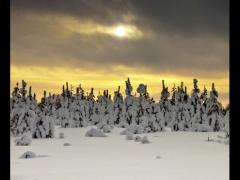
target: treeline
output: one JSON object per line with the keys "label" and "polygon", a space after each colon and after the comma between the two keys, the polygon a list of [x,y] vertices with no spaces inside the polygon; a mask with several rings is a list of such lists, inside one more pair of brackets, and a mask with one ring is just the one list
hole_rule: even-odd
{"label": "treeline", "polygon": [[138,95],[132,95],[133,89],[129,77],[125,83],[125,99],[121,93],[120,87],[115,91],[112,97],[106,89],[95,98],[94,89],[92,87],[89,93],[85,93],[84,89],[80,86],[73,90],[72,86],[69,88],[68,82],[62,86],[62,94],[53,94],[44,92],[40,102],[37,102],[35,92],[32,96],[32,90],[31,85],[27,92],[27,84],[23,79],[20,89],[18,82],[14,88],[10,100],[10,126],[11,134],[16,136],[25,132],[31,132],[34,138],[41,138],[54,137],[54,126],[57,124],[65,128],[70,127],[83,127],[91,125],[95,125],[101,129],[105,126],[118,127],[122,127],[130,129],[134,133],[142,133],[163,131],[166,126],[174,131],[224,131],[229,132],[229,104],[225,109],[218,100],[218,93],[213,82],[209,95],[205,86],[202,92],[200,92],[197,79],[193,79],[193,88],[190,94],[187,91],[187,89],[183,82],[177,87],[174,85],[171,91],[165,86],[164,79],[162,82],[162,88],[160,100],[157,102],[149,96],[147,89],[147,85],[143,84],[139,84],[137,91]]}

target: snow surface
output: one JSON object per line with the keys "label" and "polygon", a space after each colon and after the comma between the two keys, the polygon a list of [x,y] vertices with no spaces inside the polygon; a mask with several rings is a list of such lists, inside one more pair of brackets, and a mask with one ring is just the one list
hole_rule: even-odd
{"label": "snow surface", "polygon": [[[11,180],[105,180],[197,180],[225,180],[229,179],[229,146],[223,143],[211,142],[207,141],[208,137],[216,140],[225,134],[221,132],[164,132],[148,133],[147,135],[151,143],[147,144],[126,140],[125,136],[119,135],[123,128],[114,128],[107,138],[93,138],[85,137],[85,133],[90,128],[64,128],[56,127],[56,136],[62,131],[66,135],[65,139],[59,139],[58,137],[46,139],[33,139],[30,146],[16,146],[14,142],[15,137],[11,137]],[[19,158],[25,151],[32,151],[38,155],[37,158],[29,159],[21,159]],[[72,146],[65,147],[62,145],[67,141]],[[138,136],[144,137],[147,134],[142,134]]]}

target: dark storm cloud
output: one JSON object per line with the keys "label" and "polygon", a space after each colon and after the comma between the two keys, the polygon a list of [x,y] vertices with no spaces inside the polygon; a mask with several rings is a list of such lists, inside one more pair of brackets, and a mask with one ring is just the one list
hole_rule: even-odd
{"label": "dark storm cloud", "polygon": [[150,29],[156,31],[160,30],[172,33],[181,33],[190,35],[190,33],[210,33],[213,35],[219,35],[225,37],[228,35],[229,11],[229,0],[67,0],[43,0],[39,1],[33,0],[12,0],[11,2],[12,8],[27,11],[42,13],[53,13],[62,14],[94,20],[98,22],[109,24],[114,23],[117,21],[124,21],[123,15],[132,14],[136,16],[135,23],[136,24],[143,28]]}
{"label": "dark storm cloud", "polygon": [[229,11],[229,0],[176,0],[145,1],[131,0],[133,8],[140,18],[137,23],[143,26],[147,23],[150,27],[156,30],[160,29],[169,31],[175,33],[181,33],[190,35],[192,33],[201,33],[205,34],[207,33],[211,33],[211,35],[222,35],[226,37],[228,35]]}
{"label": "dark storm cloud", "polygon": [[[228,0],[158,0],[154,1],[148,0],[116,0],[112,1],[104,0],[43,0],[39,1],[33,0],[11,0],[12,11],[11,28],[11,42],[13,55],[12,61],[14,64],[39,65],[49,65],[53,66],[66,65],[66,60],[68,66],[82,67],[87,68],[91,67],[107,69],[108,70],[116,65],[144,68],[154,72],[167,72],[171,73],[193,75],[204,73],[208,73],[208,76],[228,71]],[[31,18],[31,15],[39,16],[48,15],[53,15],[72,16],[80,20],[91,20],[100,24],[108,25],[112,25],[118,22],[125,22],[130,21],[145,33],[153,34],[152,38],[142,38],[136,40],[130,39],[124,39],[120,40],[111,36],[100,34],[88,36],[84,34],[76,33],[66,38],[59,34],[60,26],[54,22]],[[125,15],[132,15],[136,17],[131,20],[126,20]]]}
{"label": "dark storm cloud", "polygon": [[42,14],[48,13],[53,14],[60,14],[78,17],[82,19],[88,19],[103,23],[104,24],[109,24],[114,23],[118,20],[122,20],[122,15],[128,13],[128,3],[123,1],[115,0],[111,1],[101,0],[67,0],[69,1],[63,0],[43,0],[39,1],[31,0],[11,0],[11,6],[13,9],[37,13]]}

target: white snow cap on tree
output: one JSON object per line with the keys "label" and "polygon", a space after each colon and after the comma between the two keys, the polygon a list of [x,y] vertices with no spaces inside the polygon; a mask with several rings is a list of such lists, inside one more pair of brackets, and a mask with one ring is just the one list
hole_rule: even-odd
{"label": "white snow cap on tree", "polygon": [[146,85],[142,84],[139,84],[138,89],[137,87],[137,92],[140,94],[145,94],[146,92]]}

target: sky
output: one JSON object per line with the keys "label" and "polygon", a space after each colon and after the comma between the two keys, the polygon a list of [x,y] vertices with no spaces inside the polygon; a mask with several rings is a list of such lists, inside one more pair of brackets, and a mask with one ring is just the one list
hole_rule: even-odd
{"label": "sky", "polygon": [[187,87],[189,94],[193,87],[193,78],[198,78],[200,91],[205,85],[210,92],[212,82],[215,82],[216,88],[219,92],[219,99],[223,105],[229,104],[229,0],[153,0],[43,0],[39,1],[33,0],[11,0],[11,90],[17,82],[20,82],[23,78],[36,94],[38,99],[42,96],[44,91],[60,94],[63,84],[68,81],[75,88],[80,84],[88,92],[92,86],[97,94],[107,88],[112,94],[120,84],[121,92],[125,95],[125,80],[129,77],[133,86],[133,95],[139,83],[147,84],[151,97],[159,101],[163,78],[170,90],[174,84],[179,85],[182,80]]}

